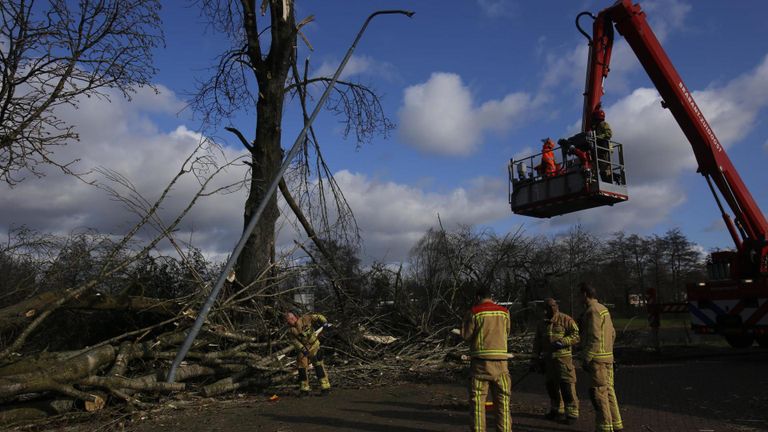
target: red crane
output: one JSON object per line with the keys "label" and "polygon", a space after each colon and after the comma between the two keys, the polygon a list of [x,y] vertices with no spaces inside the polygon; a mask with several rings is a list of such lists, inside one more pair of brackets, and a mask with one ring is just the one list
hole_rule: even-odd
{"label": "red crane", "polygon": [[[576,17],[577,28],[589,41],[589,56],[584,97],[582,132],[566,140],[560,140],[561,152],[546,147],[548,157],[562,153],[561,163],[555,162],[556,172],[543,170],[543,163],[536,165],[545,152],[509,162],[510,185],[509,202],[514,213],[536,217],[550,217],[591,208],[620,203],[628,199],[622,145],[599,136],[592,128],[594,112],[599,112],[604,91],[603,83],[609,74],[615,28],[626,40],[662,97],[662,107],[670,110],[691,145],[701,173],[707,182],[735,245],[735,251],[713,252],[708,263],[709,281],[687,286],[687,304],[655,304],[661,312],[689,311],[695,332],[721,334],[735,347],[748,347],[756,339],[760,345],[768,345],[768,222],[726,154],[724,149],[651,29],[641,8],[630,0],[620,0],[595,15],[584,11]],[[591,35],[580,27],[579,19],[590,16],[594,21]]]}
{"label": "red crane", "polygon": [[[669,109],[692,146],[698,165],[698,172],[704,176],[716,201],[736,248],[735,252],[714,253],[709,267],[711,280],[688,287],[688,305],[694,329],[702,333],[721,333],[735,346],[750,346],[755,337],[761,345],[768,345],[768,224],[763,214],[728,157],[724,149],[651,29],[641,8],[630,0],[619,0],[612,6],[600,11],[596,17],[588,12],[580,13],[576,18],[578,30],[588,38],[590,47],[583,113],[582,130],[590,131],[592,112],[599,108],[604,91],[603,84],[609,73],[614,33],[614,27],[626,40],[662,97],[662,107]],[[579,19],[586,15],[594,19],[591,37],[579,25]],[[723,201],[733,216],[727,214]]]}

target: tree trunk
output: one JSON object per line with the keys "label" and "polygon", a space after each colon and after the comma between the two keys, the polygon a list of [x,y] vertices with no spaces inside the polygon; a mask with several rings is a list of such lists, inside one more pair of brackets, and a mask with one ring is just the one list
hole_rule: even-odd
{"label": "tree trunk", "polygon": [[[271,20],[271,42],[268,55],[263,60],[258,53],[250,53],[250,58],[259,87],[259,96],[256,109],[256,135],[252,151],[252,175],[249,194],[245,204],[244,221],[246,227],[257,208],[265,197],[266,189],[274,178],[282,162],[281,127],[285,94],[284,89],[289,69],[294,59],[293,53],[296,41],[295,18],[292,6],[287,13],[287,19],[283,19],[283,13],[281,3],[273,1],[270,8]],[[268,203],[254,231],[249,237],[237,263],[237,274],[240,281],[247,285],[253,283],[274,262],[275,248],[275,227],[279,214],[276,195],[269,197]]]}

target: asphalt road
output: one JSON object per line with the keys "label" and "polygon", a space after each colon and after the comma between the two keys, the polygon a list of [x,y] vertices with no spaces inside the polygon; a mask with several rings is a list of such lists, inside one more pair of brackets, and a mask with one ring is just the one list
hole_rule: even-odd
{"label": "asphalt road", "polygon": [[[121,424],[120,429],[142,432],[188,431],[261,431],[265,432],[350,431],[367,432],[466,431],[468,427],[465,381],[463,377],[442,376],[435,383],[401,384],[377,388],[335,389],[330,395],[298,399],[291,393],[281,395],[278,401],[268,403],[266,395],[250,395],[240,400],[223,403],[207,401],[196,407],[150,413],[142,420]],[[768,431],[768,351],[755,348],[745,351],[718,348],[701,350],[668,350],[660,356],[648,353],[621,353],[628,361],[617,368],[616,387],[626,431],[673,432]],[[581,417],[575,425],[560,424],[541,418],[549,406],[541,376],[531,375],[514,388],[512,412],[515,431],[593,431],[594,412],[587,396],[586,379],[580,370],[578,392],[581,399]]]}

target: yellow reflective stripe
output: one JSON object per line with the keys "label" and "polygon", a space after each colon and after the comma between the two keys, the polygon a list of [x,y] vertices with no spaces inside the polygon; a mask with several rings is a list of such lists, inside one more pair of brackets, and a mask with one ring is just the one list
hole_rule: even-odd
{"label": "yellow reflective stripe", "polygon": [[[483,336],[483,332],[479,330],[478,335],[476,341],[476,348],[478,349],[482,349],[484,344]],[[477,324],[478,329],[482,329],[484,321],[482,316],[477,316],[476,319],[478,323]]]}
{"label": "yellow reflective stripe", "polygon": [[601,326],[601,330],[599,336],[600,344],[600,348],[602,352],[605,352],[605,333],[604,335],[605,329],[605,315],[601,312],[600,314],[602,318]]}
{"label": "yellow reflective stripe", "polygon": [[470,355],[490,354],[507,354],[507,350],[505,349],[503,350],[481,350],[471,351]]}
{"label": "yellow reflective stripe", "polygon": [[589,352],[589,356],[590,355],[593,357],[609,357],[613,355],[611,352]]}
{"label": "yellow reflective stripe", "polygon": [[501,378],[502,393],[501,402],[501,407],[497,407],[497,416],[502,416],[502,431],[507,432],[511,432],[511,428],[509,410],[509,395],[511,392],[511,387],[509,382],[507,381],[508,375],[502,373]]}
{"label": "yellow reflective stripe", "polygon": [[552,356],[555,358],[571,357],[572,355],[572,354],[570,351],[564,352],[557,351],[559,352],[554,352]]}
{"label": "yellow reflective stripe", "polygon": [[479,312],[475,314],[476,317],[481,316],[499,316],[508,317],[509,314],[507,312],[499,311],[482,311],[484,312]]}
{"label": "yellow reflective stripe", "polygon": [[482,430],[483,426],[484,426],[483,421],[485,417],[484,405],[481,397],[482,395],[482,383],[477,379],[473,379],[474,383],[475,403],[474,416],[475,430]]}

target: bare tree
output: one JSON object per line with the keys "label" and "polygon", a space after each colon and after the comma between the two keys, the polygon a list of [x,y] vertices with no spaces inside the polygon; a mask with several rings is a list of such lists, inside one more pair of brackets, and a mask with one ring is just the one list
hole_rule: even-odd
{"label": "bare tree", "polygon": [[[306,122],[309,117],[307,106],[308,94],[312,85],[328,85],[330,77],[309,77],[309,65],[305,61],[303,73],[297,67],[297,47],[299,35],[309,45],[301,32],[301,27],[312,20],[311,15],[297,23],[292,0],[266,0],[260,3],[253,0],[199,0],[201,9],[215,30],[229,35],[232,47],[220,55],[212,77],[201,84],[193,101],[193,107],[202,114],[204,123],[210,127],[230,118],[238,111],[255,111],[255,137],[249,141],[237,127],[227,127],[251,155],[251,178],[249,195],[245,203],[244,226],[264,198],[266,188],[281,165],[283,153],[281,142],[283,113],[287,95],[295,95]],[[357,228],[351,211],[324,161],[314,132],[310,130],[304,148],[287,185],[283,184],[280,189],[315,246],[326,255],[320,239],[357,245]],[[335,89],[335,97],[328,101],[326,108],[343,116],[348,134],[353,133],[359,145],[378,133],[386,133],[394,126],[384,115],[377,95],[364,85],[341,81]],[[236,267],[238,280],[247,285],[255,281],[264,270],[271,267],[275,256],[275,225],[279,215],[276,197],[271,197],[261,218],[238,260]],[[335,221],[330,223],[327,204],[334,206]]]}
{"label": "bare tree", "polygon": [[683,234],[679,228],[674,228],[666,231],[663,241],[666,246],[668,266],[671,279],[671,300],[676,301],[680,301],[684,299],[684,290],[686,279],[701,280],[701,265],[704,260],[700,251],[695,248],[696,245],[692,242]]}
{"label": "bare tree", "polygon": [[163,43],[159,14],[160,0],[83,0],[76,2],[64,0],[51,0],[44,6],[30,0],[4,0],[0,5],[0,180],[12,185],[22,181],[24,171],[41,177],[40,165],[52,164],[71,174],[73,161],[58,161],[53,154],[53,148],[79,138],[75,127],[57,117],[56,108],[67,105],[76,108],[80,97],[109,97],[108,89],[116,90],[128,98],[137,86],[151,86],[150,79],[155,72],[152,62],[152,50]]}
{"label": "bare tree", "polygon": [[528,244],[519,231],[502,236],[498,236],[489,229],[478,231],[469,226],[463,225],[452,231],[429,229],[410,252],[408,276],[414,287],[419,301],[418,320],[422,329],[428,333],[431,326],[446,319],[455,320],[462,316],[469,301],[473,298],[475,290],[480,287],[489,287],[496,297],[502,300],[515,300],[519,294],[514,286],[523,262],[527,259],[524,252],[528,250]]}

